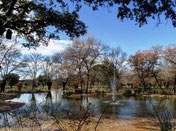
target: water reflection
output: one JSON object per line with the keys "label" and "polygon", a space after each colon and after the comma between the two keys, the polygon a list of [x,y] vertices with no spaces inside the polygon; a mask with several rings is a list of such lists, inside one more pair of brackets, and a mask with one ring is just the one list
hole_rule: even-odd
{"label": "water reflection", "polygon": [[51,91],[48,91],[48,92],[46,96],[46,100],[52,101],[52,96]]}
{"label": "water reflection", "polygon": [[[42,114],[46,118],[50,116],[54,112],[59,112],[60,117],[65,117],[63,111],[68,110],[75,110],[75,112],[81,110],[81,108],[89,108],[91,102],[91,108],[95,116],[101,114],[105,109],[107,105],[106,101],[111,101],[111,96],[86,97],[84,97],[80,99],[67,99],[62,97],[63,93],[62,91],[50,91],[46,93],[41,93],[23,94],[18,98],[13,99],[10,101],[17,102],[22,102],[26,103],[25,105],[17,109],[10,112],[2,113],[0,115],[0,127],[6,126],[10,126],[9,123],[12,125],[16,122],[12,119],[14,114],[18,116],[19,117],[25,117],[32,116],[36,115],[36,112]],[[116,115],[117,117],[123,115],[127,116],[144,117],[152,116],[152,106],[150,102],[151,102],[155,105],[167,105],[168,109],[173,112],[175,112],[176,110],[176,98],[165,99],[161,98],[151,98],[143,97],[129,98],[124,97],[120,98],[117,98],[119,102],[119,104],[115,105],[110,105],[108,109],[106,111],[105,115]],[[26,116],[23,115],[25,114]]]}
{"label": "water reflection", "polygon": [[[25,108],[26,105],[44,105],[52,104],[56,106],[60,109],[66,109],[80,107],[77,105],[81,105],[86,108],[89,102],[90,103],[92,104],[92,110],[93,108],[95,114],[99,114],[103,111],[107,104],[106,101],[110,101],[111,100],[111,96],[107,96],[89,97],[84,97],[81,99],[70,99],[62,98],[63,92],[59,91],[50,91],[46,93],[22,94],[20,98],[16,98],[11,100],[11,101],[18,102],[24,102],[27,104],[24,106],[20,108]],[[151,98],[144,97],[138,98],[140,97],[132,98],[127,98],[123,97],[125,98],[118,98],[119,104],[115,105],[110,105],[106,113],[109,114],[121,115],[136,116],[144,117],[150,113],[152,108],[151,103],[150,105],[149,99],[151,100],[154,105],[158,104],[159,106],[163,104],[163,105],[167,105],[171,110],[175,110],[176,104],[176,99]]]}

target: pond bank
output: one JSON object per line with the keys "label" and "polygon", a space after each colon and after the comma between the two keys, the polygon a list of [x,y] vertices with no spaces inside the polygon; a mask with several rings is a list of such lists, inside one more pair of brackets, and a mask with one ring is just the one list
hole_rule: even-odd
{"label": "pond bank", "polygon": [[169,95],[155,94],[145,94],[141,96],[148,97],[154,97],[167,98],[176,98],[176,95]]}
{"label": "pond bank", "polygon": [[0,95],[0,101],[3,101],[15,98],[20,96],[20,93],[3,93],[1,94]]}
{"label": "pond bank", "polygon": [[2,101],[4,102],[0,102],[0,106],[1,104],[0,109],[0,113],[7,112],[20,107],[24,105],[24,103],[13,102],[7,101]]}
{"label": "pond bank", "polygon": [[24,105],[24,103],[17,102],[5,101],[8,100],[21,96],[20,95],[19,93],[6,93],[4,94],[0,94],[0,106],[1,104],[0,109],[0,113],[10,111],[14,109],[18,108]]}
{"label": "pond bank", "polygon": [[[67,94],[63,95],[63,98],[76,99],[81,99],[83,97],[98,96],[102,95],[105,96],[112,96],[112,93],[95,93],[83,94],[85,93],[81,94],[73,94],[75,93],[68,95]],[[134,95],[130,95],[116,94],[117,97],[153,97],[168,98],[176,98],[176,95],[170,95],[156,94],[144,94]]]}
{"label": "pond bank", "polygon": [[19,94],[26,93],[43,93],[48,92],[48,90],[46,91],[38,90],[34,91],[30,90],[32,91],[27,90],[26,92],[25,90],[20,92],[18,91],[8,91],[8,93],[15,93]]}

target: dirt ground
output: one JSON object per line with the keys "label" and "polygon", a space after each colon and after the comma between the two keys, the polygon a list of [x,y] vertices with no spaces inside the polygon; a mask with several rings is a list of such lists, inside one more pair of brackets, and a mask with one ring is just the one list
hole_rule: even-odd
{"label": "dirt ground", "polygon": [[[101,119],[101,120],[96,130],[97,131],[158,131],[160,130],[158,126],[157,125],[156,120],[155,120],[151,118],[141,118],[124,116],[120,116],[119,119],[115,118],[116,117],[106,118]],[[18,130],[23,131],[40,131],[38,130],[47,131],[59,131],[62,129],[64,129],[66,131],[76,131],[78,123],[74,122],[76,121],[66,120],[61,120],[58,122],[57,123],[52,120],[49,121],[41,122],[42,123],[39,129],[39,126],[34,126],[19,128],[4,128],[0,129],[0,130],[5,131],[14,131]],[[88,124],[84,124],[80,130],[81,131],[95,131],[95,127],[98,120],[98,118],[91,118],[91,122]],[[30,122],[31,121],[28,121],[28,125]],[[59,123],[61,124],[58,124]]]}

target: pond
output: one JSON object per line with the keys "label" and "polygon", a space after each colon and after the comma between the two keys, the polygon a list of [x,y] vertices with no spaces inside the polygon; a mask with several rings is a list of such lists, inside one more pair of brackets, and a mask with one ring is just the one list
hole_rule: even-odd
{"label": "pond", "polygon": [[71,111],[75,113],[80,113],[81,108],[82,109],[91,109],[92,112],[95,117],[97,116],[97,117],[104,112],[107,106],[109,106],[104,114],[109,116],[114,115],[118,120],[119,116],[142,117],[146,117],[153,116],[153,107],[165,105],[170,112],[175,112],[176,110],[176,99],[174,98],[164,98],[160,98],[138,97],[121,97],[117,98],[117,102],[115,103],[110,104],[108,103],[112,100],[111,96],[102,95],[100,96],[83,97],[82,99],[72,99],[64,98],[62,97],[63,93],[62,91],[50,91],[52,92],[43,93],[25,94],[21,94],[20,97],[11,100],[9,101],[17,102],[21,102],[25,103],[25,105],[19,108],[9,112],[1,113],[0,114],[0,127],[10,126],[14,126],[15,122],[14,118],[17,117],[28,117],[32,114],[30,113],[38,112],[38,114],[42,114],[45,118],[53,113],[54,113],[58,112],[60,117],[65,118],[67,113],[64,113],[64,111]]}

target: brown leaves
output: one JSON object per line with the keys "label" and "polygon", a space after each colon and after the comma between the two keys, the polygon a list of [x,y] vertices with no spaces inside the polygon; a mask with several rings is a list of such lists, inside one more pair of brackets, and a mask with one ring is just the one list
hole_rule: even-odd
{"label": "brown leaves", "polygon": [[174,45],[170,45],[163,51],[162,56],[164,59],[174,65],[176,65],[176,44],[172,44]]}
{"label": "brown leaves", "polygon": [[129,61],[130,64],[133,69],[134,72],[137,73],[138,76],[141,81],[141,84],[142,82],[144,86],[145,84],[145,78],[149,77],[156,76],[156,71],[157,65],[159,65],[160,58],[161,54],[161,48],[163,47],[159,46],[153,46],[152,48],[148,50],[140,51],[140,50],[135,53],[135,54],[130,56],[128,61]]}

